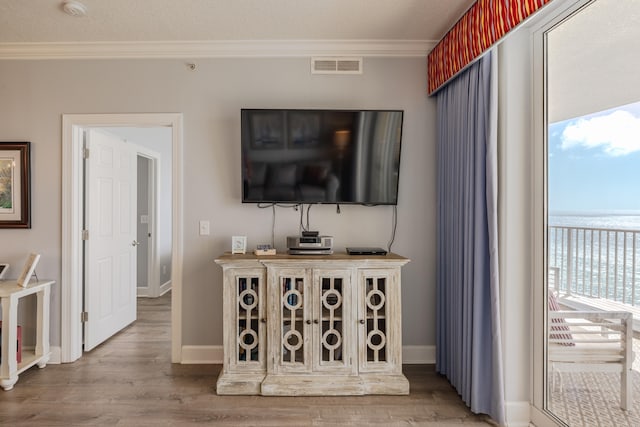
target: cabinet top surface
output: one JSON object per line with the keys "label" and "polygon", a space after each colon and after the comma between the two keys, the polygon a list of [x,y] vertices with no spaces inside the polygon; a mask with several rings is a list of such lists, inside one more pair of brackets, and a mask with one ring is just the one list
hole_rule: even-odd
{"label": "cabinet top surface", "polygon": [[281,261],[312,262],[319,262],[317,263],[342,261],[347,262],[383,262],[406,263],[410,261],[408,258],[392,253],[384,255],[350,255],[345,252],[341,252],[328,255],[292,255],[284,253],[273,255],[263,255],[259,256],[252,253],[242,254],[231,254],[231,252],[226,252],[215,260],[218,263],[234,262],[239,261],[277,262]]}
{"label": "cabinet top surface", "polygon": [[5,297],[9,296],[13,294],[22,293],[26,295],[37,292],[45,287],[50,285],[54,283],[54,281],[50,280],[31,281],[26,287],[19,286],[17,283],[17,280],[5,280],[0,282],[0,297]]}

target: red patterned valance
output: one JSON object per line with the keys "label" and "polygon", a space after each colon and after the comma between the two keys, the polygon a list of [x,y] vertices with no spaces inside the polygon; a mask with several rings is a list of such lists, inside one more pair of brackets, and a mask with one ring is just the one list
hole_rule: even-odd
{"label": "red patterned valance", "polygon": [[467,65],[482,54],[511,30],[551,0],[477,0],[437,45],[428,56],[428,93],[432,94]]}

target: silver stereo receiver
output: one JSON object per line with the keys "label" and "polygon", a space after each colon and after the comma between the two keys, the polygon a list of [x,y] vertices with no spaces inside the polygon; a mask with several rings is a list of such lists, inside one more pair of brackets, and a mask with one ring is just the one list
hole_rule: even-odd
{"label": "silver stereo receiver", "polygon": [[307,249],[312,250],[331,250],[333,245],[333,236],[302,236],[291,236],[287,237],[287,248],[291,250],[303,250]]}

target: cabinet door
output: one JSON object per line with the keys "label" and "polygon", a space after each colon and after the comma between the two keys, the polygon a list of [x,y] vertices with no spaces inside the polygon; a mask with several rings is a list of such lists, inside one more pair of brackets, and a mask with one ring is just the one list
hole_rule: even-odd
{"label": "cabinet door", "polygon": [[352,311],[353,307],[352,298],[352,270],[313,269],[313,352],[314,366],[313,370],[318,372],[325,371],[333,373],[341,372],[346,373],[353,371],[353,357],[355,353],[355,343],[353,339],[356,332]]}
{"label": "cabinet door", "polygon": [[271,347],[274,351],[273,359],[273,372],[280,373],[307,372],[311,370],[311,335],[312,317],[310,301],[311,296],[309,275],[306,269],[284,268],[274,269],[274,277],[270,283],[274,284],[277,288],[271,290],[270,296],[277,295],[273,305],[277,320],[272,326],[273,336],[275,345]]}
{"label": "cabinet door", "polygon": [[229,363],[229,369],[245,372],[250,371],[262,371],[266,370],[265,357],[266,346],[265,315],[265,275],[263,269],[232,269],[226,277],[228,281],[226,284],[229,297],[225,299],[225,325],[233,325],[232,329],[225,327],[225,350]]}
{"label": "cabinet door", "polygon": [[364,269],[359,271],[358,283],[359,289],[359,313],[358,317],[359,329],[358,337],[359,343],[359,372],[379,372],[396,373],[401,372],[401,333],[399,273],[399,269]]}

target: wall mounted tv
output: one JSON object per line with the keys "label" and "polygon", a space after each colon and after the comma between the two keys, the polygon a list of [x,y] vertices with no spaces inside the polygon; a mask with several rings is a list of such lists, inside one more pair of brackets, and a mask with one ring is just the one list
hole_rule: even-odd
{"label": "wall mounted tv", "polygon": [[247,203],[325,203],[340,204],[393,205],[397,204],[403,116],[403,111],[391,110],[309,110],[277,109],[241,109],[242,202]]}

